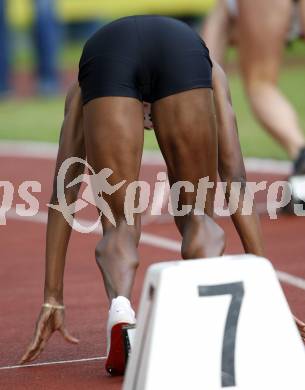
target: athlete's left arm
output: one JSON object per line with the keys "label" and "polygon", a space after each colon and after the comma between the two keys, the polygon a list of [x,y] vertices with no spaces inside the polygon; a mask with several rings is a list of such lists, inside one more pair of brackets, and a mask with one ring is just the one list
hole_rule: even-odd
{"label": "athlete's left arm", "polygon": [[[27,349],[20,362],[22,364],[33,361],[39,356],[54,331],[59,330],[67,341],[77,343],[77,339],[70,335],[65,325],[64,315],[64,311],[61,307],[63,303],[64,274],[66,254],[71,232],[71,227],[65,219],[62,213],[49,207],[48,216],[46,243],[45,280],[44,295],[44,303],[52,306],[43,306],[38,317],[33,339]],[[68,158],[73,157],[86,158],[85,146],[83,129],[82,106],[80,88],[76,82],[68,92],[65,104],[65,115],[61,131],[58,153],[53,184],[53,192],[51,198],[50,203],[54,205],[58,205],[57,177],[62,163]],[[65,178],[65,183],[69,183],[84,172],[84,164],[75,164],[69,168]],[[69,205],[76,201],[78,194],[79,186],[74,186],[71,188],[65,188],[65,196],[66,200]]]}
{"label": "athlete's left arm", "polygon": [[[263,247],[261,229],[258,215],[253,204],[251,215],[243,215],[242,210],[244,203],[252,203],[252,198],[246,189],[246,181],[247,181],[244,163],[239,140],[236,119],[232,104],[229,87],[226,75],[220,66],[215,62],[213,62],[213,85],[218,133],[218,154],[219,174],[222,181],[227,183],[225,196],[226,195],[227,202],[231,196],[238,204],[237,210],[232,215],[232,219],[241,239],[246,253],[251,253],[257,255],[263,255],[264,252]],[[241,190],[236,186],[231,184],[235,182],[240,183]]]}

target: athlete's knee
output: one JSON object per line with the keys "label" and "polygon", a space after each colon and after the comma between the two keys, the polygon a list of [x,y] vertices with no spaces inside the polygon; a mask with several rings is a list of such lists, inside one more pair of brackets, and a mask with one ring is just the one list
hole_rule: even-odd
{"label": "athlete's knee", "polygon": [[249,76],[244,79],[246,91],[250,99],[254,99],[259,98],[266,95],[267,92],[272,88],[276,87],[277,81],[276,79],[270,76],[265,74],[260,74],[259,72],[257,73],[253,73],[255,74]]}
{"label": "athlete's knee", "polygon": [[263,79],[254,79],[246,82],[245,85],[246,92],[249,99],[250,104],[253,111],[256,112],[256,111],[260,112],[262,105],[262,103],[267,101],[269,100],[270,92],[272,92],[276,87],[277,89],[276,83],[269,80]]}
{"label": "athlete's knee", "polygon": [[214,222],[214,220],[206,215],[202,216],[197,216],[193,215],[188,218],[183,230],[183,237],[181,251],[182,257],[185,259],[194,259],[199,258],[214,257],[222,255],[225,247],[225,236],[224,232],[220,226]]}

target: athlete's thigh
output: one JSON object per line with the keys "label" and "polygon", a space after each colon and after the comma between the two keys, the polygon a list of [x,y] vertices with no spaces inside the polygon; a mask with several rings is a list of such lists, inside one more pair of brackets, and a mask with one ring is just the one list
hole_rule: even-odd
{"label": "athlete's thigh", "polygon": [[239,14],[238,22],[240,31],[239,40],[240,59],[243,72],[246,77],[264,78],[273,80],[277,80],[278,71],[283,48],[291,19],[292,5],[292,0],[238,0]]}
{"label": "athlete's thigh", "polygon": [[[211,182],[215,182],[217,174],[217,133],[215,124],[214,107],[212,97],[212,90],[207,88],[201,88],[179,93],[162,99],[153,104],[153,114],[156,136],[167,165],[171,184],[180,181],[188,181],[194,185],[196,191],[192,192],[181,191],[180,198],[181,203],[194,206],[196,201],[197,187],[199,180],[208,176]],[[205,212],[210,215],[213,215],[214,189],[208,191],[207,202]]]}
{"label": "athlete's thigh", "polygon": [[[103,169],[109,169],[114,172],[107,180],[112,186],[124,181],[126,182],[116,191],[110,195],[102,194],[110,207],[116,221],[121,220],[124,216],[124,205],[127,186],[138,179],[141,161],[143,146],[144,129],[143,122],[143,108],[141,103],[138,99],[123,97],[104,97],[102,98],[94,99],[84,106],[84,128],[86,144],[86,150],[89,164],[93,167],[95,173],[99,173]],[[103,227],[108,226],[106,219],[102,219]]]}

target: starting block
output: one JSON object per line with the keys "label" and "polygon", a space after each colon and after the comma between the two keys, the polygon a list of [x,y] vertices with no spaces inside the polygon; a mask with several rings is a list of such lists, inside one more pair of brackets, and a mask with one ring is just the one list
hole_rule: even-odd
{"label": "starting block", "polygon": [[123,390],[218,390],[222,389],[249,390],[289,390],[305,390],[305,350],[286,300],[271,263],[265,259],[250,255],[243,255],[208,259],[162,263],[151,266],[146,275],[139,311],[137,325],[132,346],[124,381]]}

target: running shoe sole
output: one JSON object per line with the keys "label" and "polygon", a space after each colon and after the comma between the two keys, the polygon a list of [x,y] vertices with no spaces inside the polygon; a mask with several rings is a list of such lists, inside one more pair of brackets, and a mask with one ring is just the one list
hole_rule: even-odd
{"label": "running shoe sole", "polygon": [[123,332],[123,327],[131,324],[125,323],[118,323],[112,327],[111,332],[111,337],[110,348],[105,367],[107,372],[112,376],[120,376],[124,375],[127,361],[126,357],[126,353],[124,337]]}

